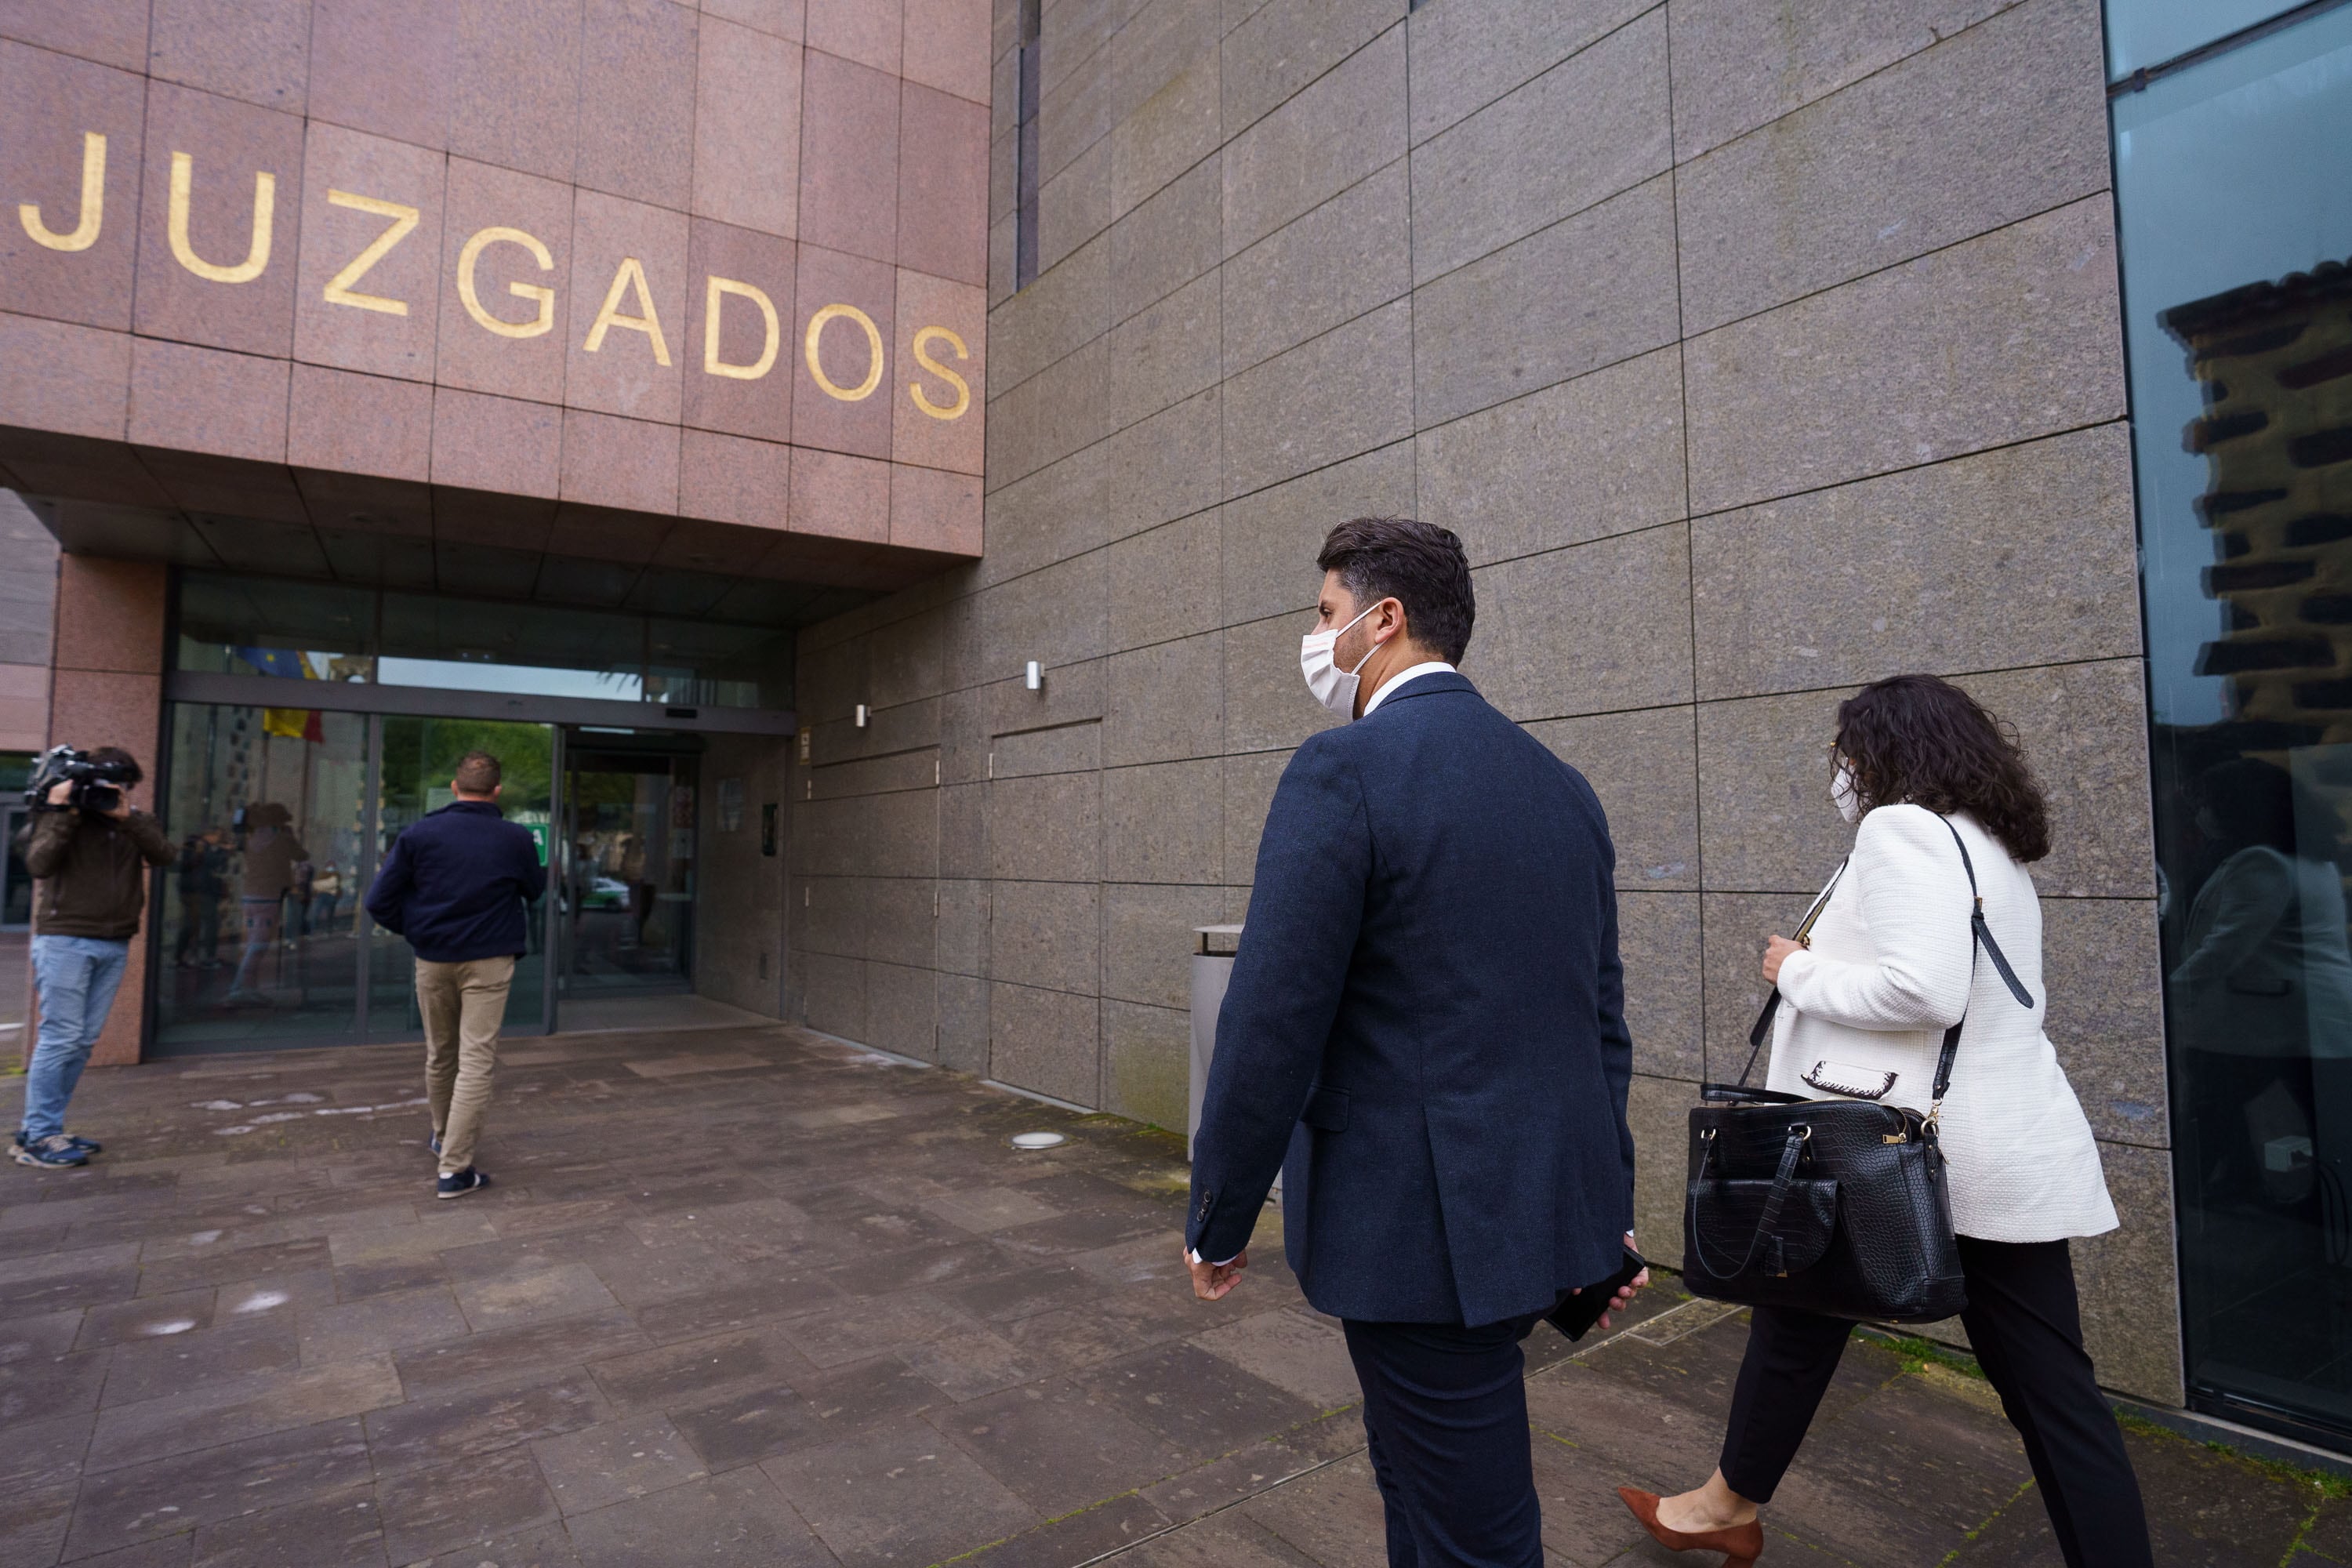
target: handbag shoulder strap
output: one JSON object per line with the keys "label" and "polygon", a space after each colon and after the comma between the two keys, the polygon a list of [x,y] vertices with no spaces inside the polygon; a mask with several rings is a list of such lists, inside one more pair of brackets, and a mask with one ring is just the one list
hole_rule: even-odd
{"label": "handbag shoulder strap", "polygon": [[[2029,991],[2023,986],[1990,931],[1983,910],[1983,901],[1966,845],[1948,818],[1940,818],[1953,837],[1969,883],[1971,894],[1970,927],[1971,931],[1971,991],[1977,950],[1981,949],[1991,961],[1998,973],[2020,1005],[2030,1009],[2035,1004]],[[1931,1092],[1931,1106],[1927,1120],[1931,1124],[1937,1121],[1941,1102],[1948,1090],[1966,1015],[1947,1029],[1940,1049]]]}
{"label": "handbag shoulder strap", "polygon": [[[1780,998],[1776,987],[1766,1000],[1749,1032],[1750,1054],[1737,1082],[1741,1088],[1746,1086],[1765,1042],[1769,1039]],[[1836,889],[1850,862],[1850,855],[1836,869],[1829,882],[1809,909],[1797,929],[1793,940],[1801,946],[1809,946],[1811,931]]]}

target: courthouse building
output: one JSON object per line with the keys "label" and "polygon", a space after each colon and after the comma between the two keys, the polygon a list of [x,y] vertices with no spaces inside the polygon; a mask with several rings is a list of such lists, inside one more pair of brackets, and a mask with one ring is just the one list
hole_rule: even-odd
{"label": "courthouse building", "polygon": [[2222,0],[0,0],[0,749],[122,743],[142,756],[184,865],[163,879],[101,1060],[414,1038],[407,950],[357,907],[383,849],[477,744],[505,757],[508,812],[541,835],[554,877],[511,1003],[516,1032],[661,1023],[723,1002],[1071,1103],[1181,1126],[1193,928],[1244,920],[1265,806],[1291,749],[1327,721],[1297,672],[1322,531],[1353,513],[1411,512],[1461,532],[1481,611],[1465,672],[1598,788],[1617,839],[1646,1247],[1675,1255],[1685,1112],[1696,1081],[1738,1071],[1764,934],[1788,926],[1843,854],[1825,751],[1840,697],[1898,669],[1951,675],[2015,725],[2054,804],[2056,850],[2041,864],[2051,1031],[2095,1127],[2125,1226],[2076,1252],[2100,1371],[2118,1391],[2352,1448],[2352,5]]}

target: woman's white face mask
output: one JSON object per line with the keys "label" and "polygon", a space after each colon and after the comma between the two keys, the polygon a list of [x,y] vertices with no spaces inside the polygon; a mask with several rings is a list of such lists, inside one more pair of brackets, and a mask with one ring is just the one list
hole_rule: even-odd
{"label": "woman's white face mask", "polygon": [[1342,627],[1308,634],[1301,638],[1301,668],[1308,690],[1326,710],[1352,720],[1361,669],[1377,649],[1377,643],[1350,671],[1337,668],[1333,651],[1338,638],[1378,607],[1378,600]]}
{"label": "woman's white face mask", "polygon": [[1835,762],[1830,796],[1843,819],[1850,825],[1858,822],[1862,810],[1854,773],[1851,763],[1841,757]]}

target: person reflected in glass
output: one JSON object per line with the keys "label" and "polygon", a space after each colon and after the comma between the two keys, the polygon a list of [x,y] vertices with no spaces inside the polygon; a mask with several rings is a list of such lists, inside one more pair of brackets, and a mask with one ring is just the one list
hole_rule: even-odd
{"label": "person reflected in glass", "polygon": [[[1937,1121],[1968,1303],[1961,1320],[1981,1366],[2021,1438],[2068,1568],[2152,1568],[2141,1491],[2084,1342],[2068,1240],[2117,1228],[2094,1135],[2045,1033],[2041,905],[2027,866],[2051,850],[2046,803],[2012,737],[1966,692],[1935,677],[1910,674],[1874,682],[1838,709],[1829,796],[1856,832],[1851,858],[1832,885],[1806,945],[1769,937],[1761,973],[1780,993],[1767,1087],[1813,1100],[1836,1097],[1811,1083],[1893,1081],[1882,1100],[1929,1113],[1944,1031],[1965,1017],[1966,1032]],[[1840,1363],[1853,1323],[1807,1310],[1755,1307],[1717,1471],[1701,1488],[1666,1498],[1624,1487],[1619,1494],[1656,1540],[1675,1550],[1720,1550],[1730,1565],[1751,1564],[1765,1544],[1759,1516],[1793,1461]],[[1990,964],[1975,963],[1969,866],[1986,921],[2035,1003],[2021,1008]]]}
{"label": "person reflected in glass", "polygon": [[174,949],[175,964],[182,969],[214,970],[221,966],[218,952],[222,905],[227,890],[228,847],[226,835],[215,825],[187,837],[181,847],[176,875],[180,921]]}
{"label": "person reflected in glass", "polygon": [[245,946],[227,998],[232,1005],[268,1005],[268,997],[257,988],[263,957],[276,946],[281,931],[284,902],[298,884],[298,868],[310,858],[293,831],[291,813],[283,804],[264,800],[246,808],[242,851],[241,910]]}
{"label": "person reflected in glass", "polygon": [[[2320,1064],[2352,1058],[2352,958],[2342,868],[2335,862],[2298,852],[2298,791],[2286,770],[2257,758],[2222,763],[2198,777],[2194,793],[2197,829],[2223,856],[2191,900],[2179,961],[2171,971],[2169,993],[2201,1103],[2226,1108],[2227,1119],[2208,1148],[2207,1192],[2280,1206],[2300,1206],[2315,1183],[2315,1096]],[[2333,821],[2332,812],[2311,811],[2310,821]]]}

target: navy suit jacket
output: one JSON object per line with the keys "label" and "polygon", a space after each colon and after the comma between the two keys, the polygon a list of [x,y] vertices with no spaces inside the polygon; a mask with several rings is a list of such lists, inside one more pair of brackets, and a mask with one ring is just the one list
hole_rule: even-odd
{"label": "navy suit jacket", "polygon": [[417,957],[431,962],[462,962],[504,955],[523,955],[528,950],[525,904],[542,896],[547,879],[530,830],[507,821],[495,803],[459,800],[424,816],[398,835],[364,900],[375,922],[409,941]]}
{"label": "navy suit jacket", "polygon": [[1223,1004],[1195,1152],[1186,1242],[1206,1258],[1225,1259],[1246,1245],[1278,1167],[1282,1171],[1287,1258],[1310,1304],[1341,1319],[1478,1324],[1549,1309],[1562,1290],[1612,1275],[1632,1221],[1633,1146],[1626,1117],[1632,1046],[1623,1017],[1612,848],[1601,807],[1583,777],[1489,705],[1461,675],[1437,671],[1393,689],[1368,717],[1307,740],[1284,772],[1262,837],[1249,912]]}

